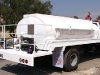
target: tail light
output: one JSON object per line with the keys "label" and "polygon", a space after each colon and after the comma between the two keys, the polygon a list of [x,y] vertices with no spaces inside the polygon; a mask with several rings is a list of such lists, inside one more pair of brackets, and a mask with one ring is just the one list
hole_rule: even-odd
{"label": "tail light", "polygon": [[0,54],[0,58],[1,56],[3,59],[3,54]]}
{"label": "tail light", "polygon": [[28,61],[27,59],[21,59],[20,57],[19,61],[23,63],[26,63],[27,65]]}
{"label": "tail light", "polygon": [[19,61],[21,62],[22,60],[20,57]]}
{"label": "tail light", "polygon": [[27,58],[25,61],[26,65],[28,62]]}
{"label": "tail light", "polygon": [[25,60],[23,58],[21,62],[23,62],[24,64]]}

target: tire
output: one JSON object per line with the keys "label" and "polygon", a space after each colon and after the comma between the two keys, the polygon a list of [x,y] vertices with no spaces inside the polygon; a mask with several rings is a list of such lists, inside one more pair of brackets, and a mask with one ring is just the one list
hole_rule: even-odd
{"label": "tire", "polygon": [[64,58],[64,70],[69,71],[69,72],[77,69],[78,68],[79,58],[79,53],[77,49],[73,48],[71,49],[65,53]]}

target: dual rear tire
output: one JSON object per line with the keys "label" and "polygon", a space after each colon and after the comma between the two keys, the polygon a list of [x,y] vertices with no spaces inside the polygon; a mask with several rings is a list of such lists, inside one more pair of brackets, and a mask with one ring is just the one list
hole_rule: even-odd
{"label": "dual rear tire", "polygon": [[64,70],[69,71],[69,72],[74,70],[78,68],[79,58],[79,53],[77,49],[76,48],[72,48],[67,51],[65,51],[64,58]]}

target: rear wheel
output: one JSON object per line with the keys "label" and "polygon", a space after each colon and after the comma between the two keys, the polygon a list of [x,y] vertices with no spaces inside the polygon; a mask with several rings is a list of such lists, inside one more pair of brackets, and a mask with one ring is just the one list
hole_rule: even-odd
{"label": "rear wheel", "polygon": [[78,68],[79,58],[79,53],[77,49],[73,48],[71,49],[65,53],[64,58],[64,68],[66,71],[70,71],[74,70]]}

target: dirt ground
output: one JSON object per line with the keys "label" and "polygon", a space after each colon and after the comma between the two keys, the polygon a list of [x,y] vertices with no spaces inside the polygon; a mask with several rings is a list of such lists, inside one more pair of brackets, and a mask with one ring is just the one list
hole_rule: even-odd
{"label": "dirt ground", "polygon": [[33,68],[27,67],[21,65],[21,66],[16,63],[10,61],[4,60],[1,59],[0,62],[0,75],[100,75],[100,53],[91,53],[87,55],[83,54],[85,53],[80,53],[80,62],[77,70],[70,72],[66,72],[62,69],[53,67],[53,66],[50,65],[52,64],[41,64],[41,61],[40,64],[37,65],[36,63],[35,66]]}

